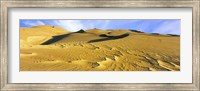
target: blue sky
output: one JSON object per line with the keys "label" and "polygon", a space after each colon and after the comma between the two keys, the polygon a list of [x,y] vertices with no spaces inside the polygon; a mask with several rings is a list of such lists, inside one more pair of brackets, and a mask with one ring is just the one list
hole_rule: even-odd
{"label": "blue sky", "polygon": [[69,31],[74,32],[79,30],[82,29],[86,30],[89,29],[97,28],[105,30],[110,29],[132,29],[142,31],[148,33],[152,33],[169,34],[175,34],[180,35],[180,23],[181,23],[179,19],[175,19],[169,20],[170,19],[165,20],[161,19],[151,20],[59,20],[55,19],[57,20],[20,20],[20,27],[31,27],[41,25],[46,25],[59,26]]}

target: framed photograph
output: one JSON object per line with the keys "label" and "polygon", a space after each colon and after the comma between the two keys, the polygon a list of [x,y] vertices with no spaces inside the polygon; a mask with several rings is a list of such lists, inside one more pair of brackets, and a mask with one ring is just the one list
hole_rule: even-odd
{"label": "framed photograph", "polygon": [[172,1],[164,0],[141,0],[137,1],[133,0],[107,0],[109,1],[101,0],[59,0],[55,1],[49,0],[1,0],[1,44],[0,48],[1,56],[0,55],[1,73],[1,91],[20,90],[53,90],[51,91],[60,90],[101,90],[105,91],[110,90],[184,90],[200,91],[199,79],[200,75],[199,67],[200,47],[199,42],[200,34],[199,30],[200,22],[200,0],[188,0],[182,1],[176,0]]}

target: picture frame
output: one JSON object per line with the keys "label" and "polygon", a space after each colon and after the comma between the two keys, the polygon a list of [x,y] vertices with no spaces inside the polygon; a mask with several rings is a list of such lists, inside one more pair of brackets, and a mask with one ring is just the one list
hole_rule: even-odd
{"label": "picture frame", "polygon": [[[139,1],[133,0],[98,0],[56,0],[58,1],[50,0],[1,0],[1,40],[0,45],[1,43],[0,50],[1,54],[0,57],[1,61],[0,62],[1,66],[0,70],[1,72],[0,76],[1,82],[1,90],[3,91],[16,90],[54,90],[52,91],[59,90],[94,90],[186,90],[199,91],[200,89],[199,79],[200,75],[200,68],[199,64],[200,58],[200,47],[199,43],[200,39],[200,27],[199,29],[200,23],[199,24],[200,18],[200,1],[198,0],[176,0],[172,1],[164,0],[160,0],[156,1],[152,0],[137,0]],[[9,58],[8,53],[9,55],[8,42],[8,15],[8,10],[11,8],[28,8],[72,8],[70,7],[76,8],[130,8],[128,7],[136,8],[192,8],[192,16],[193,20],[192,29],[193,27],[192,34],[193,32],[192,39],[193,42],[192,47],[192,62],[193,68],[192,66],[193,73],[192,71],[193,76],[192,83],[174,83],[176,84],[168,83],[158,83],[154,84],[146,83],[119,83],[115,84],[111,83],[76,83],[78,84],[72,83],[59,84],[53,83],[30,83],[32,84],[26,83],[19,83],[21,84],[13,83],[8,83],[8,78],[9,74],[8,71],[8,67],[9,63],[8,62]]]}

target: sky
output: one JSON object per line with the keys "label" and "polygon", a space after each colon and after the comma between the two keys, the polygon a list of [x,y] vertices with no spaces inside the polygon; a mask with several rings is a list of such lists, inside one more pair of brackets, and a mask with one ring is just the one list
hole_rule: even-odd
{"label": "sky", "polygon": [[130,29],[137,30],[148,33],[152,33],[169,34],[173,34],[180,35],[180,20],[178,19],[159,19],[153,20],[155,19],[149,20],[143,20],[145,19],[139,20],[107,20],[109,19],[103,20],[56,20],[38,20],[34,19],[36,20],[20,20],[20,27],[31,27],[35,26],[44,25],[59,26],[69,31],[74,32],[81,30],[79,29],[84,29],[84,30],[96,28],[105,30],[110,29],[116,30],[117,29]]}

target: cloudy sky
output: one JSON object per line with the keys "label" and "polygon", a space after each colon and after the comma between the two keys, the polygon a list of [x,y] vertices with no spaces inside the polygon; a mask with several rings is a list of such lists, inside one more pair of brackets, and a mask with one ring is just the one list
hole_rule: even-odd
{"label": "cloudy sky", "polygon": [[175,34],[180,35],[180,20],[176,19],[170,20],[169,19],[165,20],[161,19],[162,20],[155,19],[157,20],[20,20],[20,27],[31,27],[41,25],[46,25],[59,26],[69,31],[74,32],[79,30],[82,29],[86,30],[89,29],[97,28],[105,30],[108,29],[131,29],[138,30],[149,33],[153,33],[168,34]]}

